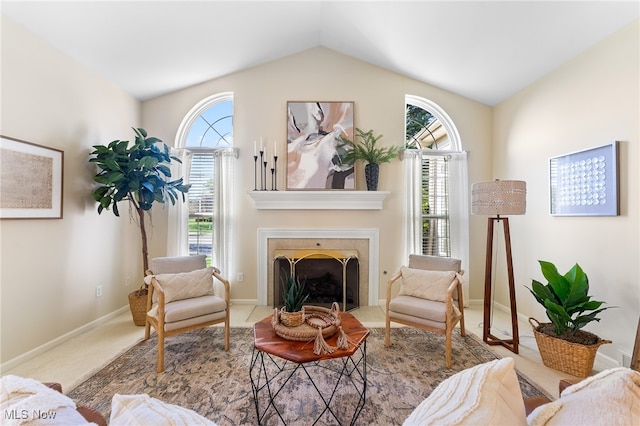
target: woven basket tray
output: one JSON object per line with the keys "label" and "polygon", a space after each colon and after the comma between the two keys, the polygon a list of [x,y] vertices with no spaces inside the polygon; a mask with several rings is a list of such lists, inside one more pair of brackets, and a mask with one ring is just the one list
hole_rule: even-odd
{"label": "woven basket tray", "polygon": [[[338,305],[335,302],[331,309],[318,306],[304,305],[305,321],[301,326],[291,327],[286,326],[279,321],[279,313],[277,309],[275,310],[272,324],[277,335],[288,340],[297,341],[313,341],[318,335],[318,328],[322,328],[322,335],[325,339],[334,335],[341,324]],[[314,323],[316,327],[311,326],[309,323]]]}
{"label": "woven basket tray", "polygon": [[538,328],[541,324],[533,318],[529,318],[540,353],[542,359],[545,366],[582,378],[587,377],[590,373],[593,367],[597,350],[602,344],[613,343],[609,340],[600,339],[597,343],[588,346],[570,342],[544,334],[538,331]]}

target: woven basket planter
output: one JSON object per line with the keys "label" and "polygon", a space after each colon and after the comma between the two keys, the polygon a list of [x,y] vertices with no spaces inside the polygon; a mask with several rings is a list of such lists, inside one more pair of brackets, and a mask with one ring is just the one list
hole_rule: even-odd
{"label": "woven basket planter", "polygon": [[135,326],[144,326],[146,321],[146,310],[148,289],[144,288],[131,292],[128,296],[129,304]]}
{"label": "woven basket planter", "polygon": [[305,320],[304,311],[304,306],[301,311],[289,312],[283,307],[280,311],[280,320],[283,325],[289,327],[297,327],[303,324]]}
{"label": "woven basket planter", "polygon": [[537,345],[544,365],[551,368],[582,378],[587,377],[593,369],[596,353],[599,347],[604,344],[613,343],[609,340],[605,340],[601,339],[596,343],[592,345],[583,345],[570,342],[539,332],[538,328],[541,324],[533,318],[529,318],[529,322],[532,326]]}

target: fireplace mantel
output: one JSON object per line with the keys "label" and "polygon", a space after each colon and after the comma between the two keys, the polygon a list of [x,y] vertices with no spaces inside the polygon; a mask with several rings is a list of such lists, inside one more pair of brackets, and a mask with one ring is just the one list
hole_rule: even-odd
{"label": "fireplace mantel", "polygon": [[345,190],[323,191],[300,191],[285,190],[281,191],[250,191],[249,194],[254,201],[255,209],[318,210],[382,210],[384,199],[391,193],[387,191],[361,191]]}

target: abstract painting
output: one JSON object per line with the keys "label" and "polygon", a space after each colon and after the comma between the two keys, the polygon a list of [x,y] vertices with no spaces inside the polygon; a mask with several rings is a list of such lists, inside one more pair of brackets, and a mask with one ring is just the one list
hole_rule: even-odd
{"label": "abstract painting", "polygon": [[348,148],[343,146],[339,136],[354,141],[354,128],[353,124],[354,108],[353,102],[289,102],[287,105],[288,124],[287,129],[287,189],[298,190],[334,190],[355,189],[355,176],[353,164],[344,164],[341,159]]}
{"label": "abstract painting", "polygon": [[32,218],[44,218],[51,219],[62,218],[63,164],[63,151],[45,147],[16,139],[0,136],[0,218],[5,219]]}

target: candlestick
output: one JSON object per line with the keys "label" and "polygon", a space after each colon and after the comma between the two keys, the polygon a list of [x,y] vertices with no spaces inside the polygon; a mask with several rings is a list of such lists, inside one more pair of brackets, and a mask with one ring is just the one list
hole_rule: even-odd
{"label": "candlestick", "polygon": [[267,190],[266,185],[266,179],[267,162],[266,157],[263,163],[264,167],[263,169],[264,185],[265,186],[261,189],[266,190]]}
{"label": "candlestick", "polygon": [[258,157],[255,153],[253,157],[254,159],[254,191],[258,190],[257,189],[257,159]]}
{"label": "candlestick", "polygon": [[273,167],[269,170],[271,170],[271,184],[272,188],[271,189],[272,191],[275,190],[275,168]]}
{"label": "candlestick", "polygon": [[263,176],[263,171],[262,173],[263,164],[262,166],[263,160],[264,152],[262,149],[259,151],[260,155],[260,167],[261,185],[261,190],[264,190],[265,188],[265,179]]}
{"label": "candlestick", "polygon": [[273,170],[273,185],[272,190],[278,191],[277,190],[277,162],[278,156],[276,155],[274,155],[273,159],[274,163],[273,164],[274,166],[272,170]]}

